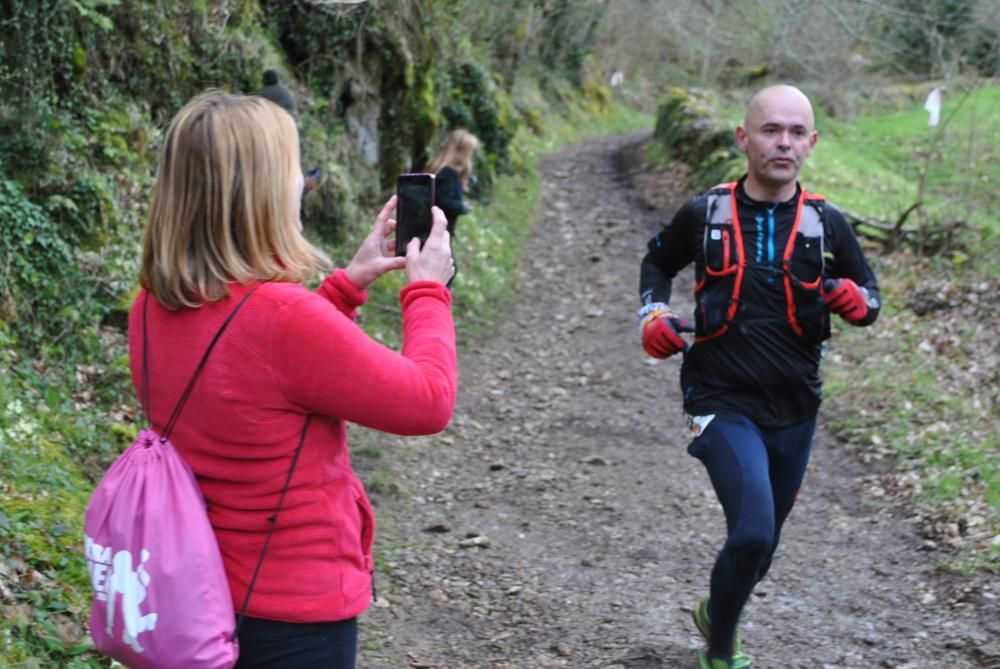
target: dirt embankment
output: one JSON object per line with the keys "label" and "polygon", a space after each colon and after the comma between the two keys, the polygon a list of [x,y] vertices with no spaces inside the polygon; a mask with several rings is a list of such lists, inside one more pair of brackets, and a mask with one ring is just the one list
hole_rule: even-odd
{"label": "dirt embankment", "polygon": [[[378,442],[381,459],[356,458],[360,471],[390,470],[389,492],[374,492],[378,522],[378,602],[362,618],[359,666],[369,669],[550,668],[692,668],[701,640],[690,620],[690,607],[707,592],[709,571],[724,534],[724,520],[702,466],[684,452],[687,441],[677,385],[678,361],[653,362],[642,353],[635,326],[638,266],[648,237],[687,195],[682,174],[644,174],[635,156],[643,135],[596,139],[547,157],[541,164],[543,193],[533,240],[516,278],[519,293],[489,339],[466,343],[461,358],[461,394],[454,422],[442,436],[405,441],[353,428],[354,447]],[[746,609],[740,630],[756,667],[846,669],[958,669],[1000,666],[1000,584],[970,583],[937,572],[935,553],[925,551],[896,506],[863,495],[858,482],[867,472],[854,456],[820,428],[802,497],[788,522],[775,564]],[[689,308],[690,282],[677,286],[677,308]]]}

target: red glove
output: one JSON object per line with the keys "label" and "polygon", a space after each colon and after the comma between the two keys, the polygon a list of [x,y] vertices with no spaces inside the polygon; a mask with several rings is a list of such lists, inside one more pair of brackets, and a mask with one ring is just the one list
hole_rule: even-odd
{"label": "red glove", "polygon": [[823,283],[822,296],[827,308],[831,311],[838,314],[846,321],[850,323],[856,323],[863,319],[868,313],[868,293],[864,288],[860,287],[852,280],[848,278],[838,278],[836,279],[825,279]]}
{"label": "red glove", "polygon": [[689,344],[680,336],[679,332],[694,332],[695,328],[691,322],[677,316],[669,311],[652,313],[644,320],[642,330],[642,338],[644,350],[652,357],[664,359],[681,351],[687,351]]}

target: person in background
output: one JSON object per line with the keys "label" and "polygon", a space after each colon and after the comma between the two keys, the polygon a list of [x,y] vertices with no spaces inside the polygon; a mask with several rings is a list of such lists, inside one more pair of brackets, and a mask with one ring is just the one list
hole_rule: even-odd
{"label": "person in background", "polygon": [[426,171],[436,175],[435,192],[435,204],[442,209],[445,214],[449,233],[454,239],[457,220],[460,215],[467,213],[470,209],[463,196],[469,189],[470,181],[473,177],[473,157],[479,143],[474,135],[464,129],[457,129],[450,132],[441,150],[427,164]]}
{"label": "person in background", "polygon": [[[146,409],[153,428],[160,431],[215,333],[240,300],[252,292],[213,350],[171,439],[199,480],[224,563],[235,610],[240,611],[280,496],[285,500],[253,587],[239,637],[239,667],[354,669],[356,660],[357,618],[370,604],[373,580],[374,514],[362,484],[352,468],[347,441],[348,422],[400,435],[433,434],[450,421],[456,397],[457,364],[450,292],[444,287],[454,272],[444,214],[435,207],[433,229],[423,248],[414,239],[403,258],[394,256],[394,197],[387,202],[346,268],[330,270],[328,257],[302,237],[300,215],[302,186],[297,129],[291,114],[264,98],[209,91],[194,98],[173,117],[163,144],[145,236],[139,291],[129,319],[130,368],[136,389],[143,387],[143,358],[148,355],[149,393]],[[398,353],[368,336],[353,320],[369,286],[384,273],[404,269],[407,283],[399,292],[404,344]],[[301,283],[320,272],[327,274],[314,293]],[[290,465],[305,434],[295,470]]]}
{"label": "person in background", "polygon": [[272,101],[287,111],[293,118],[297,116],[297,103],[295,97],[287,87],[281,83],[278,72],[273,69],[268,69],[263,74],[263,88],[259,91],[258,95]]}
{"label": "person in background", "polygon": [[464,199],[464,193],[468,191],[473,179],[473,157],[479,142],[473,134],[463,129],[451,130],[440,152],[427,163],[425,170],[436,175],[435,184],[435,204],[443,210],[447,220],[447,228],[453,241],[456,235],[457,217],[470,211],[470,207]]}
{"label": "person in background", "polygon": [[[293,118],[297,119],[297,103],[293,94],[280,80],[278,72],[273,69],[268,69],[263,74],[263,87],[257,94],[275,103],[287,111]],[[318,184],[321,178],[321,169],[314,168],[305,174],[305,179],[302,193],[303,197],[314,189]]]}
{"label": "person in background", "polygon": [[[736,141],[747,158],[747,173],[736,182],[720,185],[688,201],[665,227],[650,240],[640,270],[640,309],[638,315],[644,349],[650,356],[661,359],[684,352],[680,378],[684,406],[694,438],[687,451],[703,463],[724,511],[728,536],[712,567],[709,593],[692,611],[696,627],[708,643],[698,657],[699,669],[742,669],[752,664],[736,632],[739,617],[754,587],[767,573],[778,545],[782,526],[794,503],[808,463],[821,395],[820,363],[822,342],[830,336],[830,313],[857,327],[873,324],[881,307],[877,283],[850,225],[833,205],[801,188],[797,175],[818,140],[811,103],[799,89],[779,84],[759,91],[749,100],[743,125],[736,129]],[[694,326],[669,308],[673,277],[694,263],[696,314]],[[692,346],[679,333],[694,330],[696,337]]]}

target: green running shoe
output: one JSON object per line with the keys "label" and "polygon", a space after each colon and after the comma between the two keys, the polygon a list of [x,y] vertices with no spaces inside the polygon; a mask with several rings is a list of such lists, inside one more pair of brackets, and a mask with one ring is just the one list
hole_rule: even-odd
{"label": "green running shoe", "polygon": [[[726,662],[727,660],[710,658],[703,651],[699,656],[699,669],[744,669],[751,666],[752,658],[742,652],[742,642],[738,632],[734,637],[734,654],[729,660],[729,664],[712,665],[711,662]],[[693,609],[692,616],[699,632],[710,645],[711,630],[709,611],[709,598],[705,598]]]}
{"label": "green running shoe", "polygon": [[705,650],[698,654],[698,669],[742,669],[751,666],[751,661],[749,657],[741,653],[728,658],[710,657]]}

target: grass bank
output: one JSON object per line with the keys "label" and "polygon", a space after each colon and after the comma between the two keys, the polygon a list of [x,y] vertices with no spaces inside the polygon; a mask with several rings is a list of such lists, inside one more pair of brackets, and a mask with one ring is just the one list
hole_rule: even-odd
{"label": "grass bank", "polygon": [[938,128],[928,126],[928,113],[920,108],[863,117],[848,123],[819,118],[821,140],[803,172],[803,181],[845,209],[892,223],[917,200],[924,202],[906,225],[932,234],[957,222],[964,224],[951,245],[928,257],[902,252],[886,256],[871,254],[884,296],[882,316],[872,329],[841,328],[824,363],[827,399],[823,410],[829,425],[868,460],[892,464],[874,467],[867,489],[877,496],[907,497],[915,506],[913,520],[928,546],[950,551],[949,567],[1000,569],[1000,421],[997,417],[1000,368],[994,335],[1000,328],[1000,311],[997,307],[1000,230],[995,214],[998,198],[995,175],[1000,171],[1000,120],[993,111],[1000,102],[1000,88],[981,86],[947,96]]}
{"label": "grass bank", "polygon": [[927,226],[963,221],[993,237],[1000,236],[1000,224],[994,214],[1000,199],[996,186],[996,170],[1000,162],[1000,117],[994,112],[1000,105],[1000,87],[981,85],[947,93],[938,126],[929,126],[929,113],[919,106],[907,110],[864,117],[845,123],[821,117],[817,121],[822,137],[813,156],[803,171],[803,178],[819,192],[873,218],[893,222],[914,203],[923,202],[907,223],[914,226],[921,221]]}

